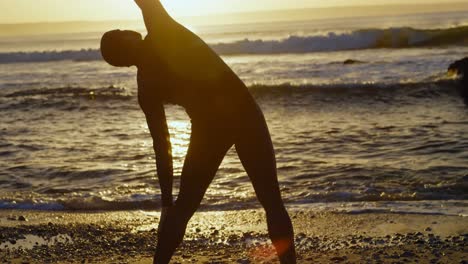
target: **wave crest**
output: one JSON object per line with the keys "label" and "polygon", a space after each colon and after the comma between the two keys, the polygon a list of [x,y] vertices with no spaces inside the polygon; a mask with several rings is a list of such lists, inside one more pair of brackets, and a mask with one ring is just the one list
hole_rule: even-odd
{"label": "wave crest", "polygon": [[[293,35],[283,39],[273,40],[264,40],[260,39],[256,40],[247,39],[224,43],[214,43],[210,45],[219,55],[258,54],[276,54],[324,52],[348,50],[353,50],[383,48],[404,48],[433,46],[456,45],[462,45],[464,46],[468,44],[468,26],[432,30],[416,29],[407,27],[383,29],[365,29],[342,33],[336,32],[330,32],[324,35],[302,36],[297,36]],[[102,60],[102,56],[99,49],[84,49],[80,50],[56,51],[32,52],[22,52],[0,53],[0,64],[14,63],[43,62],[73,60],[74,61],[87,61]]]}
{"label": "wave crest", "polygon": [[270,54],[285,53],[302,53],[365,49],[386,48],[403,48],[427,46],[458,45],[464,45],[468,44],[468,26],[455,28],[432,30],[424,30],[405,27],[401,28],[377,29],[366,29],[345,33],[330,32],[324,35],[308,36],[293,36],[280,40],[252,40],[246,39],[230,43],[220,43],[212,46],[220,54]]}
{"label": "wave crest", "polygon": [[100,50],[92,49],[83,49],[81,50],[53,51],[31,52],[20,52],[0,53],[0,64],[17,63],[49,62],[56,61],[64,61],[68,60],[77,61],[85,61],[102,60],[102,56]]}
{"label": "wave crest", "polygon": [[[375,94],[376,93],[394,93],[412,94],[419,91],[433,94],[437,91],[443,94],[454,94],[457,88],[457,84],[456,80],[444,79],[425,82],[405,83],[342,83],[320,84],[305,84],[299,85],[287,83],[271,85],[267,84],[253,84],[248,87],[250,91],[255,95],[271,95],[286,96],[293,93],[303,93],[307,94],[328,93],[338,94],[343,93]],[[125,101],[134,99],[135,95],[131,88],[119,87],[111,85],[111,86],[89,88],[85,87],[61,87],[57,88],[53,87],[33,88],[16,91],[4,95],[5,98],[37,98],[56,99],[81,98],[87,100],[116,100]]]}

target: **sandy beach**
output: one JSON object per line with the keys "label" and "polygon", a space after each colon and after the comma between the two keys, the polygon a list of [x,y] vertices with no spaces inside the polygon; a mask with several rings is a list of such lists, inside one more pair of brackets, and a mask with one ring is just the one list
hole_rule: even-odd
{"label": "sandy beach", "polygon": [[[256,1],[160,0],[135,0],[150,3],[141,9],[131,0],[97,1],[46,1],[0,1],[0,29],[0,217],[0,263],[152,263],[163,197],[172,186],[175,198],[186,198],[203,189],[197,183],[207,184],[228,142],[237,144],[227,152],[204,196],[199,211],[188,224],[186,237],[170,263],[279,263],[267,233],[266,219],[258,199],[275,203],[266,208],[280,209],[273,166],[277,173],[279,188],[294,225],[298,263],[468,264],[468,101],[463,84],[467,78],[468,32],[468,1],[450,0],[309,1]],[[126,37],[109,41],[113,57],[128,57],[125,64],[139,67],[111,67],[102,38],[107,30],[134,31],[125,48]],[[158,32],[144,20],[157,13],[156,24],[164,23],[164,31]],[[248,93],[252,94],[268,125],[268,132],[259,113]]]}
{"label": "sandy beach", "polygon": [[[311,211],[299,209],[291,210],[296,233],[296,243],[299,263],[468,263],[468,222],[465,217],[418,214],[378,214],[374,213],[350,214]],[[151,256],[156,244],[156,230],[159,213],[142,211],[120,212],[55,212],[21,211],[0,211],[0,263],[151,263]],[[173,263],[278,263],[271,248],[267,235],[263,212],[259,210],[246,210],[242,211],[198,212],[188,226],[186,238],[173,260]]]}

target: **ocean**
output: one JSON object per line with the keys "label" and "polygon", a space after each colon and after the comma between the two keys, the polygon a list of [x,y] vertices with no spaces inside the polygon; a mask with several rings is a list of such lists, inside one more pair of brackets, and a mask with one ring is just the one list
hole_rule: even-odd
{"label": "ocean", "polygon": [[[468,109],[456,92],[456,80],[446,74],[449,64],[468,55],[468,12],[454,12],[382,17],[364,17],[264,23],[202,26],[191,28],[213,47],[245,82],[263,110],[269,124],[277,155],[279,179],[285,202],[289,208],[299,207],[352,213],[373,211],[441,214],[467,216],[468,208]],[[151,138],[143,115],[136,100],[136,68],[113,68],[102,61],[98,48],[101,32],[81,32],[77,33],[2,37],[0,46],[0,209],[75,210],[157,210],[160,199]],[[233,149],[227,155],[201,206],[201,210],[233,210],[259,207],[252,186]],[[174,153],[175,191],[177,195],[179,176],[190,135],[190,121],[183,109],[177,106],[166,106]]]}

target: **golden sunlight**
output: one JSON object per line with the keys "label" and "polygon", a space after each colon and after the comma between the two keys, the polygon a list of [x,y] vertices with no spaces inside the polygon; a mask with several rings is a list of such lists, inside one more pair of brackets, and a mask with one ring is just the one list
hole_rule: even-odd
{"label": "golden sunlight", "polygon": [[[139,20],[141,17],[141,13],[133,0],[83,0],[77,1],[43,0],[39,1],[33,0],[16,0],[14,1],[0,1],[0,10],[4,11],[0,19],[0,23],[26,23],[72,21]],[[358,0],[332,0],[328,1],[308,0],[293,0],[289,1],[279,0],[264,0],[248,1],[226,0],[222,1],[216,0],[161,0],[171,15],[175,17],[188,17],[197,18],[215,14],[219,15],[222,14],[273,10],[280,11],[291,9],[317,8],[347,6],[359,6],[395,4],[424,4],[428,5],[436,3],[440,4],[458,1],[454,0],[414,0],[410,2],[401,0],[376,0],[372,1]],[[212,23],[215,18],[211,17],[208,18]],[[321,15],[317,13],[308,15]]]}
{"label": "golden sunlight", "polygon": [[175,121],[168,121],[168,125],[170,132],[171,137],[170,139],[172,147],[172,153],[175,158],[181,158],[185,157],[188,147],[190,137],[191,123],[188,121],[180,120]]}

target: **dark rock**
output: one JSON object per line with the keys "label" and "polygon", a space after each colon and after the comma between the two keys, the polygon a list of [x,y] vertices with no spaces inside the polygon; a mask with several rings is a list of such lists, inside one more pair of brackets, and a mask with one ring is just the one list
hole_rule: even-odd
{"label": "dark rock", "polygon": [[330,259],[331,261],[338,262],[342,262],[347,260],[347,258],[345,257],[334,257]]}
{"label": "dark rock", "polygon": [[468,57],[466,57],[453,63],[449,66],[448,71],[449,73],[453,73],[457,74],[461,76],[459,87],[459,91],[466,104],[468,105]]}
{"label": "dark rock", "polygon": [[400,255],[400,257],[405,258],[410,258],[415,256],[415,255],[414,253],[409,251],[406,251]]}
{"label": "dark rock", "polygon": [[468,57],[463,58],[463,59],[456,61],[449,66],[448,71],[454,72],[460,75],[464,75],[464,76],[468,77]]}
{"label": "dark rock", "polygon": [[18,219],[18,221],[29,221],[23,216],[19,216]]}
{"label": "dark rock", "polygon": [[361,64],[366,62],[352,59],[348,59],[344,61],[343,64],[346,65]]}
{"label": "dark rock", "polygon": [[414,243],[418,245],[424,245],[425,243],[426,242],[422,239],[419,239],[414,242]]}
{"label": "dark rock", "polygon": [[251,263],[250,260],[246,259],[239,259],[238,258],[237,263],[244,264],[250,264]]}
{"label": "dark rock", "polygon": [[297,234],[297,236],[299,239],[303,239],[307,237],[306,234],[301,232],[302,233]]}

